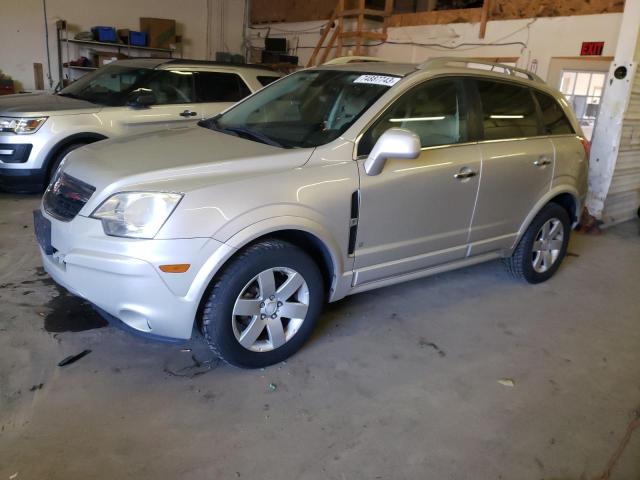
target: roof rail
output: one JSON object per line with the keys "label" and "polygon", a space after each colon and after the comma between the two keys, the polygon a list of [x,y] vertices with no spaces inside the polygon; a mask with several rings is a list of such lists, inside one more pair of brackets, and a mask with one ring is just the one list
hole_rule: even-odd
{"label": "roof rail", "polygon": [[344,56],[340,57],[337,57],[322,64],[323,65],[339,65],[357,62],[387,62],[387,60],[375,57],[367,56]]}
{"label": "roof rail", "polygon": [[164,66],[166,64],[179,66],[180,65],[188,65],[218,66],[222,67],[226,66],[231,67],[241,67],[265,70],[269,71],[273,71],[275,70],[268,65],[249,63],[226,62],[207,60],[196,60],[190,59],[177,58],[173,59],[159,59]]}
{"label": "roof rail", "polygon": [[469,64],[484,65],[492,67],[489,71],[495,72],[494,68],[502,69],[504,74],[516,77],[518,75],[523,76],[532,81],[536,82],[545,83],[544,80],[534,73],[527,70],[495,62],[485,61],[480,59],[461,57],[434,57],[420,64],[417,68],[421,70],[443,67],[455,63],[463,63],[468,68],[474,68],[473,65],[469,66]]}

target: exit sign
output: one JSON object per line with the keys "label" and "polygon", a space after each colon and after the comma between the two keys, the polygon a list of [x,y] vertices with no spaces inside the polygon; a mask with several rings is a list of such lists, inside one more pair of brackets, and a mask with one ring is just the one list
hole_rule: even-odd
{"label": "exit sign", "polygon": [[604,46],[604,42],[583,42],[582,45],[580,55],[583,56],[601,56],[603,51]]}

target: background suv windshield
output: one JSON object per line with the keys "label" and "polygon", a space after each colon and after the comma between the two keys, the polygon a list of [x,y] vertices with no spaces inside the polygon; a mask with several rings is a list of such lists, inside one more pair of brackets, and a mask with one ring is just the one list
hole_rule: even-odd
{"label": "background suv windshield", "polygon": [[154,70],[143,68],[135,68],[122,66],[112,65],[103,68],[84,76],[59,92],[59,95],[66,96],[83,100],[98,104],[112,106],[125,105],[128,94],[139,84],[146,78],[154,72]]}
{"label": "background suv windshield", "polygon": [[269,86],[222,115],[201,123],[206,127],[287,148],[304,147],[315,147],[329,142],[337,138],[345,131],[386,91],[401,78],[393,76],[369,74],[353,72],[322,70],[313,70],[293,74]]}

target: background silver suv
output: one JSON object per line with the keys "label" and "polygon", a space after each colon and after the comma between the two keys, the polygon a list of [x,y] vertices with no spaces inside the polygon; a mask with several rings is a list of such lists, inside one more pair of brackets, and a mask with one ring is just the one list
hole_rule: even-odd
{"label": "background silver suv", "polygon": [[513,274],[535,284],[553,276],[565,254],[570,232],[586,192],[587,147],[579,127],[563,96],[529,73],[504,67],[507,74],[456,66],[460,59],[436,59],[421,65],[374,63],[329,65],[295,73],[276,82],[223,113],[194,127],[160,131],[128,139],[100,142],[69,154],[44,197],[42,207],[34,215],[44,266],[54,280],[97,306],[109,318],[117,318],[138,332],[181,339],[190,338],[195,319],[212,349],[226,361],[240,366],[257,367],[281,361],[301,347],[310,334],[325,300],[336,301],[347,295],[502,257]]}
{"label": "background silver suv", "polygon": [[197,121],[214,115],[279,77],[278,73],[257,67],[184,60],[154,59],[129,59],[115,62],[85,76],[55,95],[25,94],[0,97],[0,187],[14,191],[41,191],[63,157],[73,149],[102,139],[144,132]]}

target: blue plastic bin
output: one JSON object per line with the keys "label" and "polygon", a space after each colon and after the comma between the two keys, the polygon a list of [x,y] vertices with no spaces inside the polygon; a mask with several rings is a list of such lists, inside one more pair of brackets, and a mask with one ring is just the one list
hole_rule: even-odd
{"label": "blue plastic bin", "polygon": [[134,31],[130,31],[129,34],[129,44],[133,46],[147,46],[147,34],[144,32]]}
{"label": "blue plastic bin", "polygon": [[111,27],[103,26],[96,26],[91,29],[93,36],[96,41],[105,42],[117,42],[116,32],[115,28]]}

